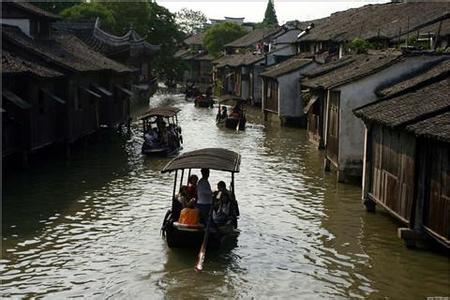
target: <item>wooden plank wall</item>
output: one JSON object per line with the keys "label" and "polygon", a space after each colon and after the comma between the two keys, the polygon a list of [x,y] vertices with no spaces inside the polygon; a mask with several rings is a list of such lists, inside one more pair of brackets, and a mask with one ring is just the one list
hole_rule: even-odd
{"label": "wooden plank wall", "polygon": [[402,222],[409,223],[411,216],[414,193],[415,179],[414,175],[415,169],[415,138],[411,135],[377,125],[372,127],[372,150],[373,172],[371,188],[371,193],[374,198],[390,209],[399,216]]}
{"label": "wooden plank wall", "polygon": [[277,112],[279,111],[278,102],[278,84],[275,80],[271,79],[267,79],[266,81],[264,94],[265,93],[266,94],[266,98],[265,109],[270,111],[273,112]]}
{"label": "wooden plank wall", "polygon": [[428,148],[429,157],[420,157],[430,162],[430,168],[428,168],[429,174],[425,177],[430,178],[428,192],[428,199],[425,200],[425,206],[424,225],[429,229],[448,240],[450,240],[450,226],[449,222],[450,206],[450,145],[445,143],[435,142],[427,140],[426,145]]}

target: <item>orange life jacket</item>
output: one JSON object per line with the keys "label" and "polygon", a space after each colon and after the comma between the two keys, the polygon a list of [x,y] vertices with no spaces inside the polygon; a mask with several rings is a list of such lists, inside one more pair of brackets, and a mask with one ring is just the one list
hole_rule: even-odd
{"label": "orange life jacket", "polygon": [[180,214],[179,220],[178,222],[182,224],[191,225],[198,225],[199,223],[199,212],[197,208],[183,208]]}

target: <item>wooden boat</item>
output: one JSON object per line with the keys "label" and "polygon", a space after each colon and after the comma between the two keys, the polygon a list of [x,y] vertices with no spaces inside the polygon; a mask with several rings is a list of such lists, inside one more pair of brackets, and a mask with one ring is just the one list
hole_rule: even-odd
{"label": "wooden boat", "polygon": [[212,108],[214,104],[214,100],[213,100],[212,96],[207,96],[200,94],[202,95],[197,96],[194,101],[195,106],[200,107],[208,108]]}
{"label": "wooden boat", "polygon": [[[245,106],[247,101],[239,97],[230,95],[220,97],[219,104],[218,112],[216,116],[216,123],[219,125],[223,125],[227,128],[237,130],[245,130],[246,121]],[[231,106],[232,108],[231,112],[227,112],[226,105]],[[224,114],[224,107],[226,112]]]}
{"label": "wooden boat", "polygon": [[142,153],[148,155],[155,155],[170,156],[179,152],[182,148],[183,139],[181,133],[181,128],[178,124],[177,114],[179,113],[180,109],[173,107],[160,107],[158,108],[153,108],[148,111],[140,118],[143,122],[144,142],[142,146]]}
{"label": "wooden boat", "polygon": [[[234,193],[234,174],[239,172],[240,162],[240,154],[229,150],[218,148],[207,148],[203,149],[184,153],[175,158],[163,168],[162,173],[171,172],[175,172],[171,209],[166,212],[162,227],[162,232],[165,237],[169,247],[198,247],[203,242],[206,228],[202,225],[184,225],[177,222],[181,211],[181,205],[176,196],[177,187],[181,188],[184,178],[187,181],[193,169],[208,169],[218,171],[222,171],[231,173],[231,187],[230,192],[234,200],[236,213],[231,216],[229,221],[225,224],[220,226],[209,226],[208,235],[209,233],[208,247],[219,248],[228,237],[235,237],[237,233],[237,222],[239,211]],[[186,177],[183,176],[187,173]]]}

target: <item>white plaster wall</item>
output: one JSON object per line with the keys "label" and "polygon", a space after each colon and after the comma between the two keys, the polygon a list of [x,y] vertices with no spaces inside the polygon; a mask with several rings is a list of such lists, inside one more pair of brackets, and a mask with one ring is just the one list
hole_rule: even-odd
{"label": "white plaster wall", "polygon": [[339,169],[343,170],[357,165],[362,171],[362,165],[364,145],[364,132],[365,128],[363,122],[353,114],[353,109],[377,100],[375,93],[379,88],[399,81],[406,76],[421,69],[430,62],[443,59],[442,57],[434,56],[421,56],[417,57],[408,57],[405,61],[397,63],[379,72],[336,89],[341,91],[340,106],[340,119],[339,128],[340,132],[339,141]]}
{"label": "white plaster wall", "polygon": [[12,26],[16,26],[20,28],[23,33],[30,37],[31,37],[30,32],[30,20],[28,19],[5,19],[1,18],[0,21],[1,24],[11,25]]}
{"label": "white plaster wall", "polygon": [[284,117],[300,117],[304,115],[303,109],[304,109],[303,101],[302,96],[300,92],[300,78],[303,73],[310,70],[314,69],[318,64],[314,62],[312,62],[307,65],[294,72],[286,74],[277,78],[279,85],[279,116]]}

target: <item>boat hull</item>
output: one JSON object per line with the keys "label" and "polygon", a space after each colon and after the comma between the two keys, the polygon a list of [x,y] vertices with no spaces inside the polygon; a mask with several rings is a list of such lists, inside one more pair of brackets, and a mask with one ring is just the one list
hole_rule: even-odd
{"label": "boat hull", "polygon": [[246,120],[244,119],[230,118],[226,118],[224,124],[226,128],[237,130],[235,129],[237,128],[240,130],[245,130],[245,128]]}
{"label": "boat hull", "polygon": [[[173,248],[196,248],[200,247],[203,241],[205,230],[204,228],[184,228],[172,220],[170,210],[167,214],[162,228],[168,247]],[[235,227],[236,222],[231,222],[225,225],[219,226],[214,225],[210,228],[210,232],[208,238],[208,248],[220,248],[225,239],[232,237],[236,237],[238,233],[237,229]]]}

